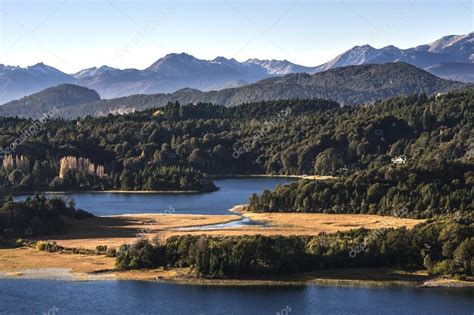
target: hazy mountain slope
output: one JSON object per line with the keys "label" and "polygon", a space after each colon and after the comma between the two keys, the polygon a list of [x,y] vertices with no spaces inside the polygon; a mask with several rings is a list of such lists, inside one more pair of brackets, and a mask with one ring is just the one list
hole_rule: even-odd
{"label": "hazy mountain slope", "polygon": [[83,86],[96,90],[103,98],[112,98],[126,96],[136,94],[148,94],[163,90],[164,91],[175,91],[175,86],[166,82],[163,78],[155,73],[148,71],[143,71],[135,69],[117,69],[105,66],[98,68],[92,68],[80,71],[74,75],[77,80],[77,84]]}
{"label": "hazy mountain slope", "polygon": [[415,93],[422,93],[431,94],[459,89],[467,85],[457,82],[441,79],[427,72],[405,63],[390,63],[388,64],[353,66],[333,69],[312,75],[304,74],[291,74],[286,76],[267,79],[238,88],[226,89],[219,91],[203,92],[192,89],[183,89],[171,94],[139,95],[110,100],[104,100],[89,104],[83,104],[60,112],[64,117],[71,118],[89,115],[96,116],[111,113],[123,112],[161,106],[169,102],[177,101],[184,104],[188,103],[207,102],[229,106],[233,106],[246,102],[253,102],[265,100],[304,98],[329,98],[346,105],[368,102],[398,95],[407,95]]}
{"label": "hazy mountain slope", "polygon": [[257,65],[240,63],[234,59],[227,59],[219,56],[213,60],[201,60],[185,53],[177,54],[173,53],[161,58],[145,70],[129,69],[122,70],[106,67],[87,69],[74,74],[79,84],[95,89],[105,98],[119,97],[136,94],[168,93],[187,87],[203,90],[209,90],[233,86],[240,86],[244,82],[253,82],[270,76],[265,69]]}
{"label": "hazy mountain slope", "polygon": [[42,62],[26,68],[0,65],[0,104],[3,104],[11,100],[20,98],[26,95],[32,94],[52,86],[65,83],[74,83],[75,79],[71,76],[60,71],[52,67],[45,65]]}
{"label": "hazy mountain slope", "polygon": [[426,68],[427,71],[440,77],[447,78],[453,80],[464,82],[474,82],[474,63],[440,63]]}
{"label": "hazy mountain slope", "polygon": [[0,107],[0,116],[17,116],[23,118],[40,118],[49,111],[57,109],[64,109],[68,110],[70,106],[84,103],[88,103],[100,100],[100,98],[96,91],[75,85],[69,84],[65,84],[53,87],[52,87],[18,100],[12,101],[1,106]]}

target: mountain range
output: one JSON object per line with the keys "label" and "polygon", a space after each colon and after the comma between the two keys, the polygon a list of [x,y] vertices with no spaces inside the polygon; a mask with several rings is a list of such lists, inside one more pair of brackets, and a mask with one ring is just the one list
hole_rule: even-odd
{"label": "mountain range", "polygon": [[266,60],[252,59],[242,62],[236,60],[219,57],[212,60],[201,60],[185,53],[177,54],[168,54],[145,69],[118,69],[107,66],[88,68],[73,74],[66,74],[59,70],[41,63],[25,68],[0,65],[0,104],[37,92],[49,87],[66,83],[71,83],[96,90],[104,99],[140,94],[170,93],[183,88],[190,88],[205,91],[219,90],[238,87],[268,78],[303,72],[311,74],[335,68],[353,65],[372,64],[381,64],[391,62],[406,62],[443,78],[466,82],[474,82],[473,66],[474,62],[474,33],[463,35],[452,35],[443,37],[431,43],[407,49],[400,49],[391,45],[378,49],[367,45],[354,47],[326,63],[315,67],[307,67],[295,64],[285,60]]}
{"label": "mountain range", "polygon": [[451,63],[466,64],[470,67],[474,61],[474,32],[466,35],[452,35],[443,37],[430,44],[422,45],[413,48],[405,49],[400,49],[394,46],[387,46],[380,49],[373,48],[369,45],[360,46],[356,46],[326,63],[317,67],[314,71],[322,71],[338,67],[374,63],[401,62],[405,62],[429,71],[429,68],[445,63]]}
{"label": "mountain range", "polygon": [[0,105],[10,100],[17,99],[55,85],[66,83],[74,83],[76,82],[75,78],[53,67],[40,63],[36,64],[36,65],[24,68],[16,66],[7,66],[0,64]]}
{"label": "mountain range", "polygon": [[0,107],[0,116],[15,116],[27,118],[36,118],[44,112],[54,107],[59,109],[58,116],[65,118],[73,118],[89,116],[105,116],[109,114],[124,114],[139,110],[162,106],[170,102],[179,102],[183,104],[203,102],[232,106],[246,103],[270,100],[323,98],[337,101],[342,105],[351,105],[371,102],[394,96],[422,93],[429,95],[465,88],[468,84],[442,79],[414,66],[404,63],[388,63],[341,67],[313,74],[301,73],[294,73],[279,77],[270,78],[240,87],[204,92],[195,89],[185,88],[172,93],[150,94],[141,94],[112,99],[101,100],[95,92],[83,87],[72,85],[61,85],[24,98],[20,100],[10,102]]}

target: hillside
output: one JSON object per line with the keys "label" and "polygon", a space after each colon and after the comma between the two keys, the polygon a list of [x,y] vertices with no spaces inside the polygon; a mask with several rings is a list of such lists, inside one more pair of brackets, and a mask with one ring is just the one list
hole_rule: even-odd
{"label": "hillside", "polygon": [[64,84],[49,88],[42,91],[23,98],[18,100],[12,101],[3,105],[0,105],[0,116],[17,116],[21,118],[41,118],[43,114],[55,109],[59,110],[63,109],[67,110],[68,107],[83,103],[88,103],[100,100],[100,96],[94,90],[70,84]]}
{"label": "hillside", "polygon": [[351,105],[370,102],[394,96],[407,95],[418,93],[424,93],[428,95],[455,90],[467,86],[462,83],[441,79],[427,72],[405,63],[352,66],[333,69],[312,75],[304,74],[292,74],[281,77],[267,79],[243,87],[206,92],[190,89],[183,89],[171,94],[137,95],[116,99],[99,101],[91,104],[81,104],[72,109],[61,111],[61,116],[68,118],[84,117],[88,115],[95,116],[102,116],[111,113],[123,113],[155,107],[162,106],[169,102],[177,101],[183,104],[202,102],[206,102],[228,106],[233,106],[248,102],[255,102],[267,100],[321,98],[332,99],[344,105]]}
{"label": "hillside", "polygon": [[474,82],[474,63],[441,63],[425,68],[429,72],[440,77],[462,82]]}

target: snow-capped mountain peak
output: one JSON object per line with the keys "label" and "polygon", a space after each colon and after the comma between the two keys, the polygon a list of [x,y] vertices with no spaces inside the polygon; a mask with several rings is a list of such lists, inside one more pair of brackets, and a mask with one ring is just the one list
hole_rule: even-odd
{"label": "snow-capped mountain peak", "polygon": [[276,59],[268,60],[264,60],[253,58],[246,61],[243,63],[257,65],[261,67],[270,75],[285,75],[290,73],[307,72],[312,72],[314,69],[310,67],[307,67],[294,64],[285,59],[283,60],[274,60]]}
{"label": "snow-capped mountain peak", "polygon": [[121,70],[111,67],[104,65],[98,68],[96,67],[89,68],[83,70],[71,75],[77,79],[83,79],[89,77],[93,77],[102,75],[110,71],[121,71]]}
{"label": "snow-capped mountain peak", "polygon": [[433,52],[439,52],[443,50],[447,49],[456,45],[462,45],[468,43],[472,44],[473,42],[474,44],[474,32],[471,33],[463,35],[453,35],[445,36],[435,41],[428,45],[429,47],[428,51]]}
{"label": "snow-capped mountain peak", "polygon": [[368,45],[355,46],[326,63],[316,67],[308,67],[295,64],[286,60],[264,59],[249,59],[243,62],[221,56],[208,60],[199,59],[186,53],[173,53],[160,58],[145,70],[131,69],[116,69],[108,66],[94,67],[82,70],[70,76],[54,68],[41,63],[24,68],[17,66],[0,65],[0,103],[24,96],[54,85],[65,83],[74,83],[97,90],[104,99],[140,93],[148,94],[173,92],[179,89],[188,87],[202,90],[219,89],[231,86],[238,86],[270,77],[302,72],[313,73],[339,67],[366,64],[376,64],[392,62],[405,62],[428,71],[440,77],[468,82],[473,82],[472,67],[474,60],[474,32],[463,35],[451,35],[443,37],[431,43],[406,49],[400,49],[392,45],[378,49]]}

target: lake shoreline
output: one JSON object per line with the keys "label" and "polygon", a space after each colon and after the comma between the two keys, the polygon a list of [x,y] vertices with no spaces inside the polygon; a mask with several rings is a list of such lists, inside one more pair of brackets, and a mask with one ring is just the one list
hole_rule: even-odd
{"label": "lake shoreline", "polygon": [[[119,194],[204,194],[218,191],[221,188],[217,187],[217,189],[208,191],[188,190],[124,190],[117,190],[113,189],[109,190],[76,190],[54,191],[43,191],[40,193],[51,194],[79,194],[83,193],[94,194],[110,193]],[[233,179],[256,178],[290,178],[312,180],[325,180],[336,179],[336,177],[319,175],[284,175],[262,174],[234,175],[212,175],[208,178],[215,179]],[[27,195],[32,195],[36,193],[36,191],[17,191],[15,192],[5,192],[5,194],[11,194],[12,196]]]}
{"label": "lake shoreline", "polygon": [[92,272],[74,272],[70,269],[64,268],[29,268],[29,269],[10,271],[0,270],[0,279],[35,280],[78,281],[131,281],[165,283],[169,284],[199,286],[222,286],[226,287],[259,286],[279,287],[298,286],[328,286],[381,288],[390,287],[411,287],[425,289],[447,288],[458,289],[474,289],[474,281],[459,280],[452,278],[441,278],[429,276],[423,271],[408,272],[386,268],[362,269],[339,269],[284,275],[279,275],[254,278],[223,279],[215,278],[201,278],[189,274],[189,269],[185,268],[125,270],[111,269],[99,270]]}
{"label": "lake shoreline", "polygon": [[290,178],[301,179],[318,180],[322,180],[337,179],[337,177],[326,175],[289,175],[267,174],[254,174],[240,175],[242,174],[234,175],[230,174],[228,175],[210,175],[209,177],[213,179],[225,179],[230,178],[228,179],[237,178]]}
{"label": "lake shoreline", "polygon": [[[115,270],[115,257],[107,257],[102,253],[94,252],[98,246],[113,248],[145,238],[150,240],[156,237],[162,240],[173,236],[186,234],[193,235],[225,236],[260,235],[272,236],[277,235],[285,236],[298,235],[314,236],[322,232],[331,233],[359,228],[376,229],[389,226],[410,228],[424,220],[392,218],[387,222],[386,217],[374,215],[358,214],[284,213],[252,213],[244,211],[245,204],[235,204],[224,214],[198,214],[140,213],[105,215],[90,219],[73,222],[71,229],[64,234],[31,240],[56,243],[64,248],[57,252],[37,251],[34,246],[0,249],[0,278],[25,279],[44,279],[80,281],[109,280],[164,282],[185,285],[234,286],[293,286],[316,285],[368,286],[379,287],[385,286],[438,287],[474,287],[474,281],[461,281],[449,279],[438,279],[421,272],[405,272],[386,268],[325,270],[303,273],[252,278],[227,279],[205,278],[196,277],[187,269]],[[265,226],[243,226],[202,231],[202,226],[214,226],[240,220],[244,218],[265,223]],[[157,192],[139,191],[93,191],[88,193],[111,193],[151,194]],[[292,177],[276,175],[245,175],[236,178],[255,177]],[[184,226],[187,231],[179,231]]]}
{"label": "lake shoreline", "polygon": [[[70,194],[104,194],[108,193],[117,194],[197,194],[213,192],[218,191],[216,190],[200,192],[202,191],[192,191],[194,190],[186,191],[165,191],[161,190],[153,191],[147,191],[141,190],[137,191],[117,190],[82,190],[60,191],[43,191],[40,193],[51,194],[61,195]],[[11,196],[32,195],[38,192],[13,192],[9,194],[13,195]]]}

